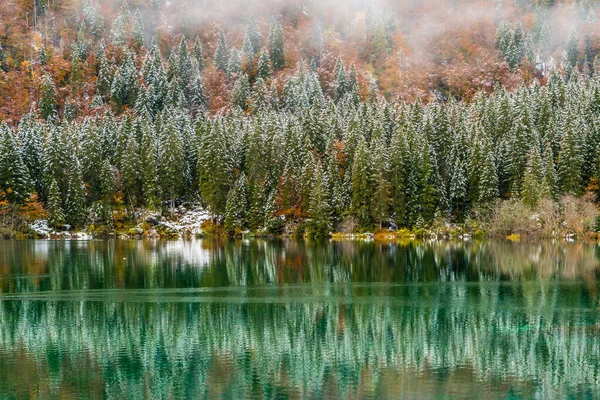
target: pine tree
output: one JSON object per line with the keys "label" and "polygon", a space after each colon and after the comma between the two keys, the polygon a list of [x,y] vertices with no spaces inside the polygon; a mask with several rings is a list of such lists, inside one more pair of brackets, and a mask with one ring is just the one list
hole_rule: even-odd
{"label": "pine tree", "polygon": [[223,71],[227,71],[228,62],[229,60],[229,50],[228,50],[224,32],[221,29],[218,34],[218,39],[217,46],[215,51],[213,60],[216,68]]}
{"label": "pine tree", "polygon": [[558,172],[561,190],[566,193],[570,193],[576,195],[582,192],[581,172],[583,161],[583,157],[581,147],[576,136],[576,132],[573,126],[573,121],[565,121],[566,125],[562,140],[560,146],[560,151],[558,155]]}
{"label": "pine tree", "polygon": [[140,154],[140,160],[142,168],[141,172],[142,190],[145,204],[148,209],[154,209],[159,205],[158,186],[157,148],[152,129],[147,122],[142,124],[142,140]]}
{"label": "pine tree", "polygon": [[281,26],[279,22],[273,21],[271,24],[269,31],[269,42],[271,63],[274,71],[278,71],[283,69],[285,65],[284,44],[284,34]]}
{"label": "pine tree", "polygon": [[227,194],[230,188],[231,174],[231,163],[226,144],[226,140],[222,121],[217,121],[213,126],[207,127],[201,140],[198,161],[198,169],[200,193],[204,203],[206,204],[214,216],[218,217],[224,215]]}
{"label": "pine tree", "polygon": [[319,164],[314,166],[313,186],[310,197],[308,212],[309,219],[308,222],[308,235],[314,238],[321,238],[328,237],[332,228],[331,210],[330,203],[331,199],[328,190],[329,184],[327,174]]}
{"label": "pine tree", "polygon": [[341,59],[338,58],[335,65],[334,72],[334,83],[333,81],[334,89],[334,99],[336,103],[340,101],[345,97],[347,90],[346,77],[346,73],[344,65]]}
{"label": "pine tree", "polygon": [[241,230],[245,228],[247,224],[248,212],[248,205],[246,183],[246,176],[243,172],[228,193],[225,210],[224,227],[228,235],[234,235],[237,230]]}
{"label": "pine tree", "polygon": [[181,138],[171,118],[168,118],[162,128],[159,152],[160,158],[160,162],[158,166],[159,180],[159,184],[163,191],[163,198],[169,200],[171,212],[173,212],[175,204],[175,200],[179,195],[183,182],[183,151]]}
{"label": "pine tree", "polygon": [[31,176],[34,190],[43,198],[45,193],[42,158],[43,145],[42,144],[42,138],[43,126],[35,120],[35,114],[29,113],[20,121],[18,129],[20,140],[20,151],[22,159]]}
{"label": "pine tree", "polygon": [[133,135],[127,141],[126,147],[121,159],[120,166],[121,164],[120,173],[123,186],[131,204],[136,205],[141,197],[141,175],[142,167],[140,157],[140,151],[138,143]]}
{"label": "pine tree", "polygon": [[542,184],[540,190],[540,198],[544,198],[553,199],[556,197],[558,180],[554,161],[554,157],[552,152],[552,148],[548,142],[543,155],[543,179]]}
{"label": "pine tree", "polygon": [[97,93],[103,97],[109,94],[109,93],[113,79],[113,75],[112,66],[107,59],[103,50],[99,55],[98,72],[96,86]]}
{"label": "pine tree", "polygon": [[0,190],[4,192],[9,202],[20,205],[29,197],[33,188],[28,170],[22,159],[20,150],[16,141],[16,138],[11,128],[3,121],[0,125]]}
{"label": "pine tree", "polygon": [[144,24],[142,16],[138,8],[134,15],[133,22],[131,28],[131,34],[134,44],[138,49],[144,46]]}
{"label": "pine tree", "polygon": [[565,60],[567,65],[573,68],[577,65],[579,56],[579,51],[578,36],[576,30],[572,29],[569,35],[567,42],[565,53]]}
{"label": "pine tree", "polygon": [[255,18],[251,17],[247,26],[246,30],[243,47],[243,52],[250,58],[257,54],[260,49],[262,45],[262,36],[259,29],[257,24]]}
{"label": "pine tree", "polygon": [[38,105],[38,109],[41,117],[46,120],[50,117],[56,115],[57,111],[57,95],[55,86],[53,80],[47,73],[43,78],[43,80],[40,89],[40,100]]}
{"label": "pine tree", "polygon": [[204,52],[202,44],[199,36],[196,36],[193,47],[193,56],[197,63],[198,69],[201,72],[204,68]]}
{"label": "pine tree", "polygon": [[542,160],[540,156],[539,151],[536,146],[533,146],[529,153],[522,186],[521,189],[521,198],[524,204],[525,204],[531,208],[535,207],[541,199],[543,195],[541,190],[544,182],[544,175],[542,165]]}
{"label": "pine tree", "polygon": [[48,200],[46,203],[46,209],[48,213],[48,226],[54,229],[59,229],[63,227],[65,223],[65,216],[62,207],[62,199],[60,191],[56,180],[53,180],[50,186]]}
{"label": "pine tree", "polygon": [[365,142],[362,136],[359,141],[353,161],[352,176],[352,199],[351,212],[357,223],[361,229],[369,229],[371,226],[371,215],[370,211],[371,195],[371,179],[370,162]]}
{"label": "pine tree", "polygon": [[269,54],[267,50],[263,48],[260,53],[258,61],[258,68],[257,77],[263,79],[267,79],[271,77],[271,67],[270,63]]}
{"label": "pine tree", "polygon": [[383,224],[388,222],[389,216],[389,211],[391,200],[390,196],[391,190],[389,179],[389,164],[385,137],[381,129],[378,135],[373,138],[371,154],[372,160],[372,172],[373,192],[371,202],[371,214],[374,220],[378,225],[381,230]]}
{"label": "pine tree", "polygon": [[239,52],[236,48],[232,48],[230,54],[227,66],[227,75],[230,79],[234,79],[238,77],[242,74],[242,69],[241,60]]}
{"label": "pine tree", "polygon": [[86,217],[86,211],[85,207],[86,195],[84,184],[82,180],[80,164],[78,160],[75,157],[71,163],[71,169],[69,175],[67,197],[65,203],[65,222],[75,229],[83,227]]}
{"label": "pine tree", "polygon": [[250,95],[250,86],[247,75],[244,72],[238,79],[234,85],[232,92],[231,104],[243,110],[247,109],[248,100]]}

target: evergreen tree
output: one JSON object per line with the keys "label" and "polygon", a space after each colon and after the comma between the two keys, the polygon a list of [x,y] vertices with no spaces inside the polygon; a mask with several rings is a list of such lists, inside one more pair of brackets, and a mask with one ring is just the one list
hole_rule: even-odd
{"label": "evergreen tree", "polygon": [[141,197],[141,176],[142,166],[140,158],[140,151],[138,143],[135,138],[135,136],[130,136],[127,142],[120,164],[121,165],[120,172],[123,187],[129,198],[129,200],[132,205],[136,205]]}
{"label": "evergreen tree", "polygon": [[4,121],[0,125],[0,190],[4,192],[9,202],[20,205],[29,197],[33,188],[31,182],[28,170],[22,159],[20,150],[13,131]]}
{"label": "evergreen tree", "polygon": [[566,193],[577,194],[581,193],[582,189],[581,175],[581,171],[583,163],[583,158],[581,149],[572,121],[566,121],[566,128],[560,146],[560,151],[558,155],[558,172],[561,190]]}
{"label": "evergreen tree", "polygon": [[271,67],[270,63],[269,54],[267,50],[263,48],[260,53],[258,61],[258,68],[257,77],[263,79],[267,79],[271,77]]}
{"label": "evergreen tree", "polygon": [[332,227],[331,212],[330,203],[331,199],[328,190],[329,184],[327,174],[320,165],[314,165],[313,185],[310,198],[308,212],[309,219],[308,222],[308,234],[314,238],[321,238],[328,237]]}
{"label": "evergreen tree", "polygon": [[371,205],[371,214],[375,222],[379,225],[380,230],[385,222],[386,224],[389,219],[389,209],[391,201],[390,195],[391,189],[389,179],[389,163],[387,155],[387,147],[385,137],[381,129],[378,135],[372,139],[372,173],[373,191]]}
{"label": "evergreen tree", "polygon": [[565,53],[565,60],[567,65],[573,68],[577,65],[579,56],[579,51],[578,36],[576,30],[572,29],[569,35],[567,42]]}
{"label": "evergreen tree", "polygon": [[224,227],[227,234],[234,235],[237,230],[241,230],[246,227],[248,214],[248,207],[246,183],[246,175],[242,173],[228,193],[225,210]]}
{"label": "evergreen tree", "polygon": [[151,210],[156,208],[159,204],[158,188],[159,188],[158,178],[157,155],[157,148],[152,128],[146,123],[142,123],[142,139],[140,155],[140,160],[142,168],[141,171],[142,189],[145,206]]}
{"label": "evergreen tree", "polygon": [[53,80],[48,74],[44,75],[40,89],[40,98],[38,106],[38,109],[41,117],[46,120],[50,117],[56,115],[57,111],[57,95],[55,86]]}
{"label": "evergreen tree", "polygon": [[365,142],[361,137],[359,141],[353,161],[352,174],[352,199],[351,212],[360,229],[369,229],[371,226],[370,200],[371,186],[371,179],[370,162]]}
{"label": "evergreen tree", "polygon": [[284,68],[285,64],[284,45],[284,35],[283,30],[279,22],[273,21],[271,24],[269,31],[269,39],[270,55],[272,67],[276,72]]}
{"label": "evergreen tree", "polygon": [[542,190],[542,186],[544,182],[544,172],[542,166],[542,160],[537,147],[534,146],[529,153],[522,186],[521,191],[521,198],[524,204],[525,204],[531,208],[535,207],[541,199],[543,195]]}
{"label": "evergreen tree", "polygon": [[221,120],[214,125],[206,129],[201,140],[198,161],[198,169],[200,193],[203,200],[214,216],[218,217],[223,215],[225,210],[226,197],[230,187],[231,175],[231,161],[228,153],[223,124]]}
{"label": "evergreen tree", "polygon": [[213,60],[216,68],[223,71],[227,71],[228,64],[229,58],[229,50],[228,50],[224,32],[220,29],[218,36],[217,46],[215,51]]}
{"label": "evergreen tree", "polygon": [[227,76],[234,79],[238,77],[242,74],[242,68],[240,55],[237,49],[232,48],[230,54],[227,67]]}
{"label": "evergreen tree", "polygon": [[65,223],[65,217],[62,206],[62,199],[59,187],[55,179],[51,183],[49,191],[48,200],[46,203],[46,209],[48,213],[48,226],[54,229],[59,229],[63,227]]}
{"label": "evergreen tree", "polygon": [[159,152],[160,156],[160,162],[158,166],[158,180],[163,192],[163,198],[170,201],[170,207],[172,213],[175,205],[175,200],[179,195],[183,182],[183,151],[181,138],[171,118],[167,118],[161,132]]}
{"label": "evergreen tree", "polygon": [[86,195],[84,184],[82,180],[80,164],[76,157],[71,163],[71,169],[69,175],[67,197],[65,203],[65,222],[75,229],[83,227],[86,217],[86,211],[85,207]]}
{"label": "evergreen tree", "polygon": [[198,71],[202,71],[204,67],[204,52],[202,44],[199,36],[196,36],[193,47],[193,56],[197,63],[198,69]]}
{"label": "evergreen tree", "polygon": [[346,77],[346,73],[344,65],[341,59],[338,58],[335,65],[334,72],[334,98],[335,102],[339,102],[345,97],[347,90]]}
{"label": "evergreen tree", "polygon": [[239,78],[234,85],[232,93],[231,105],[238,107],[243,110],[247,110],[247,105],[250,94],[250,86],[247,75],[244,72]]}
{"label": "evergreen tree", "polygon": [[251,58],[258,53],[262,45],[262,36],[258,27],[256,20],[252,17],[247,25],[246,30],[243,47],[243,51],[247,56]]}

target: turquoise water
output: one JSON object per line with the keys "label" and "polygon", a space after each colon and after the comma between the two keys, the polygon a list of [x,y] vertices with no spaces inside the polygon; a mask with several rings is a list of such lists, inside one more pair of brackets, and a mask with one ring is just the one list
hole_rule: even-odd
{"label": "turquoise water", "polygon": [[595,245],[558,243],[514,244],[501,242],[465,243],[440,242],[422,243],[332,242],[317,244],[294,241],[255,241],[219,242],[209,241],[92,241],[88,242],[0,241],[0,398],[290,398],[599,398],[600,390],[599,248]]}

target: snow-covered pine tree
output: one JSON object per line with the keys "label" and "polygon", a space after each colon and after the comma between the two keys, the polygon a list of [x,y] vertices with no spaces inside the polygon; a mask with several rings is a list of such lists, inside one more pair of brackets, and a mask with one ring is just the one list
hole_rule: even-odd
{"label": "snow-covered pine tree", "polygon": [[269,42],[271,63],[274,70],[278,71],[284,68],[285,64],[284,43],[284,34],[281,25],[277,20],[273,20],[270,26],[269,33]]}
{"label": "snow-covered pine tree", "polygon": [[248,211],[248,196],[247,191],[246,176],[243,172],[229,191],[226,202],[224,222],[224,227],[227,234],[233,236],[239,231],[243,230],[247,225]]}
{"label": "snow-covered pine tree", "polygon": [[360,229],[371,229],[371,215],[370,211],[371,195],[371,170],[368,150],[364,139],[360,136],[353,162],[352,173],[352,198],[351,213]]}
{"label": "snow-covered pine tree", "polygon": [[60,229],[64,227],[65,221],[65,217],[62,206],[62,198],[59,187],[55,179],[53,179],[49,187],[48,199],[45,205],[48,213],[48,226],[54,229]]}
{"label": "snow-covered pine tree", "polygon": [[4,192],[9,202],[18,205],[22,204],[30,195],[33,189],[30,176],[26,166],[21,157],[21,153],[13,131],[4,121],[0,125],[0,190]]}
{"label": "snow-covered pine tree", "polygon": [[328,237],[332,229],[331,205],[330,207],[331,197],[329,191],[329,183],[327,173],[318,162],[313,168],[314,174],[312,181],[313,183],[308,209],[308,222],[307,231],[308,235],[314,238],[323,238]]}
{"label": "snow-covered pine tree", "polygon": [[271,68],[269,54],[267,50],[264,47],[260,52],[258,60],[258,66],[257,77],[263,79],[267,79],[271,77]]}
{"label": "snow-covered pine tree", "polygon": [[204,52],[200,37],[201,36],[196,36],[193,47],[193,50],[192,54],[197,63],[198,71],[200,71],[201,72],[204,68]]}
{"label": "snow-covered pine tree", "polygon": [[121,157],[120,164],[120,175],[123,188],[128,197],[129,202],[134,206],[137,205],[142,196],[141,174],[142,170],[142,166],[140,158],[140,150],[139,145],[134,135],[131,135],[127,141],[125,149]]}
{"label": "snow-covered pine tree", "polygon": [[183,167],[184,157],[180,133],[178,131],[172,117],[173,113],[166,111],[163,115],[164,124],[158,134],[160,135],[159,148],[159,153],[158,176],[160,187],[162,190],[164,200],[169,200],[171,213],[173,212],[175,204],[175,199],[179,196],[183,181]]}
{"label": "snow-covered pine tree", "polygon": [[541,157],[537,146],[533,146],[529,152],[522,185],[521,190],[521,198],[524,204],[531,208],[534,208],[542,198],[542,186],[544,183],[544,174]]}
{"label": "snow-covered pine tree", "polygon": [[53,81],[49,74],[45,74],[42,81],[40,89],[40,99],[38,104],[38,108],[41,118],[46,120],[52,116],[56,116],[57,110],[57,95],[55,86]]}
{"label": "snow-covered pine tree", "polygon": [[238,107],[242,110],[247,110],[248,101],[250,94],[250,86],[247,75],[243,72],[234,85],[232,92],[231,102],[232,106]]}
{"label": "snow-covered pine tree", "polygon": [[81,174],[81,169],[79,161],[76,157],[73,157],[70,168],[68,183],[68,188],[67,197],[65,203],[65,222],[75,229],[83,227],[86,217],[86,210],[85,206],[86,200],[86,193]]}
{"label": "snow-covered pine tree", "polygon": [[226,39],[223,30],[219,30],[218,34],[217,45],[214,55],[213,61],[216,68],[222,71],[227,71],[229,56],[229,51],[227,47]]}

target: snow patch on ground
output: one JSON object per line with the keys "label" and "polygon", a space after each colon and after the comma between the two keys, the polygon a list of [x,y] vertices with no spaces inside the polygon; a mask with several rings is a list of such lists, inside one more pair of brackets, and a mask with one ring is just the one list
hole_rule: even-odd
{"label": "snow patch on ground", "polygon": [[175,221],[169,220],[163,217],[157,224],[163,226],[173,232],[194,236],[198,236],[202,234],[202,230],[201,225],[206,221],[210,219],[211,215],[205,210],[201,208],[196,208],[192,210],[188,210],[180,206],[177,211],[177,217]]}
{"label": "snow patch on ground", "polygon": [[85,232],[69,232],[63,231],[59,232],[55,231],[48,226],[48,220],[36,220],[29,224],[29,227],[41,237],[54,238],[64,239],[81,240],[88,240],[92,239],[92,236]]}

